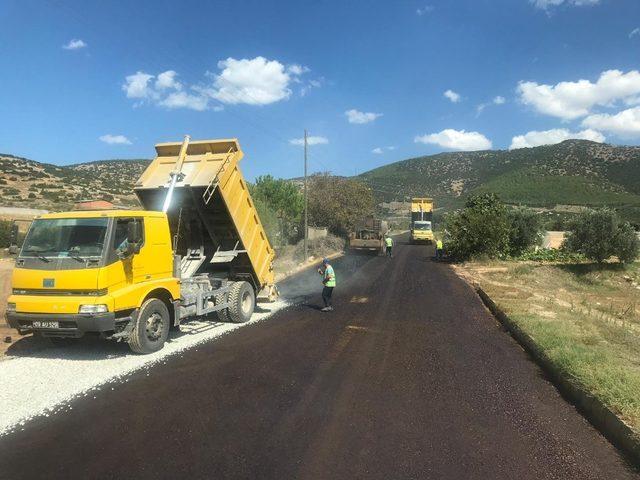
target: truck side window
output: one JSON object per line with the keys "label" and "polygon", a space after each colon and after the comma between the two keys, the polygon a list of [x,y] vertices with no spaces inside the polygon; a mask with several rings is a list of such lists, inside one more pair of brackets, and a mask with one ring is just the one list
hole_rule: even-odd
{"label": "truck side window", "polygon": [[[128,243],[127,238],[128,226],[130,222],[138,222],[142,223],[142,219],[128,218],[118,218],[117,221],[115,230],[113,248],[118,251],[126,251]],[[142,233],[144,230],[142,227],[141,229]]]}

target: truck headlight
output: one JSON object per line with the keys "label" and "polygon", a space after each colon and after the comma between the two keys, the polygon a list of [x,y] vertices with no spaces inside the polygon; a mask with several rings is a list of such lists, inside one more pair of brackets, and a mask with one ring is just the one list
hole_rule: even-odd
{"label": "truck headlight", "polygon": [[8,303],[6,308],[6,312],[9,313],[15,313],[16,311],[16,303]]}
{"label": "truck headlight", "polygon": [[93,314],[104,313],[108,312],[108,307],[104,304],[89,304],[87,305],[80,305],[79,310],[79,314]]}

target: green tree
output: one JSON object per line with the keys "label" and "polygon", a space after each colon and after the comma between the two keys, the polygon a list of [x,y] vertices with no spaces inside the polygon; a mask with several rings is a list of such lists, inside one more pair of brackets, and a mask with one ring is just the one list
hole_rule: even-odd
{"label": "green tree", "polygon": [[277,214],[261,197],[253,197],[253,202],[261,222],[269,240],[273,246],[281,242],[280,236],[281,236]]}
{"label": "green tree", "polygon": [[540,215],[530,209],[524,208],[518,208],[508,211],[508,220],[510,225],[509,240],[509,253],[512,255],[520,255],[532,246],[539,244],[542,237],[542,221]]}
{"label": "green tree", "polygon": [[638,235],[630,223],[626,222],[618,226],[618,229],[614,242],[615,248],[615,253],[621,263],[629,263],[635,261],[640,254],[640,240],[638,239]]}
{"label": "green tree", "polygon": [[582,254],[586,257],[599,263],[603,262],[613,256],[617,256],[620,262],[630,262],[636,259],[640,248],[636,233],[629,223],[622,223],[617,213],[610,209],[600,209],[583,212],[572,222],[569,235],[564,244],[565,248],[569,251]]}
{"label": "green tree", "polygon": [[289,241],[297,236],[302,212],[304,207],[304,201],[303,196],[298,187],[292,181],[281,179],[276,179],[270,175],[257,177],[255,184],[251,188],[251,193],[254,201],[258,200],[274,214],[276,218],[277,225],[279,225],[278,232],[279,243],[284,243]]}
{"label": "green tree", "polygon": [[351,179],[333,176],[326,173],[313,175],[308,179],[308,208],[310,225],[328,227],[329,231],[339,236],[346,236],[358,221],[365,216],[374,213],[374,199],[371,190],[364,183]]}
{"label": "green tree", "polygon": [[478,256],[485,256],[494,258],[508,253],[511,228],[507,208],[500,202],[498,197],[492,193],[486,193],[469,197],[463,209],[451,213],[445,217],[446,238],[445,236],[446,248],[450,255],[459,260],[464,260]]}

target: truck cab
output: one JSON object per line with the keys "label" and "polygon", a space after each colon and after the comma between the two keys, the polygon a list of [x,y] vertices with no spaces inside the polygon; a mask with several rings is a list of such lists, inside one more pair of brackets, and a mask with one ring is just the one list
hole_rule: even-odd
{"label": "truck cab", "polygon": [[167,216],[161,212],[113,210],[105,211],[66,212],[43,215],[35,219],[30,228],[15,263],[12,280],[12,295],[8,298],[7,318],[10,325],[21,333],[37,332],[44,336],[55,338],[80,338],[88,332],[110,337],[119,335],[132,319],[132,314],[150,297],[162,299],[171,316],[175,316],[173,301],[180,298],[180,286],[172,271],[173,258]]}
{"label": "truck cab", "polygon": [[411,232],[411,237],[412,243],[426,243],[431,244],[434,239],[432,228],[432,221],[414,221],[412,225]]}

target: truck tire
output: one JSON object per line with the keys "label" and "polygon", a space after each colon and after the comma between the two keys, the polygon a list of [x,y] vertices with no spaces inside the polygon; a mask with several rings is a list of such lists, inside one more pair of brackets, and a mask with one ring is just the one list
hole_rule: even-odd
{"label": "truck tire", "polygon": [[161,349],[167,339],[170,327],[170,316],[166,304],[157,298],[152,298],[147,300],[142,304],[133,329],[128,340],[129,347],[134,353],[145,354],[152,353]]}
{"label": "truck tire", "polygon": [[[230,322],[230,319],[228,314],[228,310],[229,309],[225,308],[224,309],[216,311],[217,316],[220,322]],[[219,294],[214,296],[215,302],[216,305],[227,302],[226,301],[226,295],[228,294],[222,293],[224,294]]]}
{"label": "truck tire", "polygon": [[233,283],[229,292],[229,302],[228,315],[231,321],[237,323],[243,323],[248,321],[251,317],[255,308],[255,293],[251,285],[247,282],[242,281]]}

